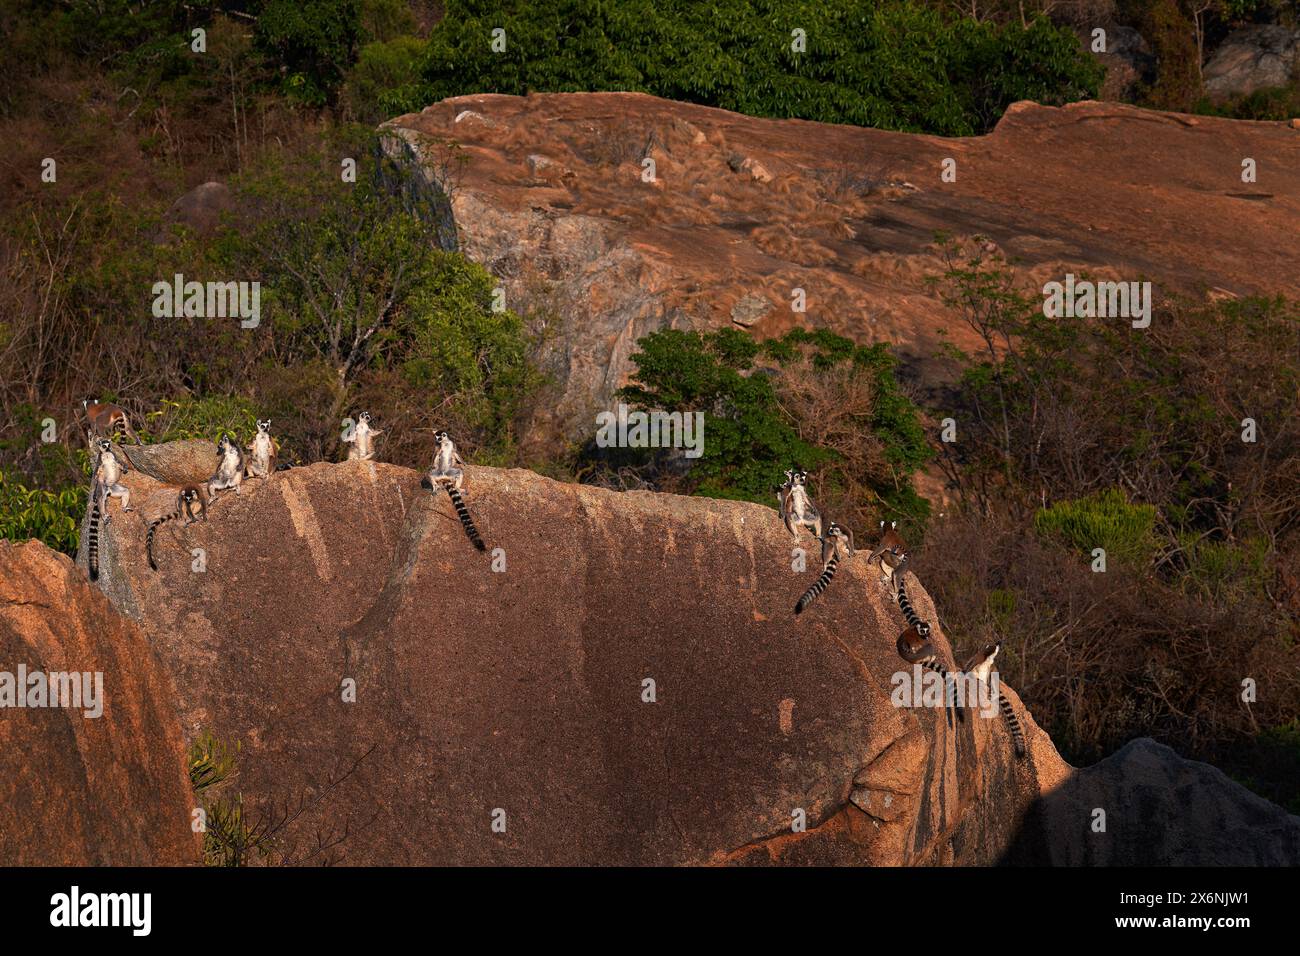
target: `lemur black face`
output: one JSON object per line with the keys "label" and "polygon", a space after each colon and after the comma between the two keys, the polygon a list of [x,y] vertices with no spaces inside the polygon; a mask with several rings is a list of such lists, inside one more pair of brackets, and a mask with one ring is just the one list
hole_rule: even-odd
{"label": "lemur black face", "polygon": [[264,432],[269,432],[271,421],[267,420],[263,421],[259,420],[257,423],[258,430]]}
{"label": "lemur black face", "polygon": [[925,622],[921,622],[916,628],[918,634],[924,638],[928,638],[931,632],[930,625]]}
{"label": "lemur black face", "polygon": [[359,421],[370,423],[371,418],[368,412],[363,411],[358,415]]}

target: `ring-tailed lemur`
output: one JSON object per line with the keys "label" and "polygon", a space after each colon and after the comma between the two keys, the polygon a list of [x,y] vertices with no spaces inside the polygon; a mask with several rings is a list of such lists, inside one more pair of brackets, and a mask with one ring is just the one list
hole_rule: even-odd
{"label": "ring-tailed lemur", "polygon": [[130,490],[120,483],[121,477],[130,469],[116,456],[109,438],[100,438],[95,441],[97,451],[93,469],[87,551],[89,575],[91,581],[97,580],[99,572],[99,538],[102,524],[110,523],[111,517],[107,512],[108,498],[121,498],[123,513],[134,510],[129,506]]}
{"label": "ring-tailed lemur", "polygon": [[896,643],[897,652],[907,663],[918,664],[940,676],[944,684],[945,696],[945,706],[951,705],[959,721],[965,721],[961,708],[956,706],[955,693],[955,680],[943,665],[938,650],[930,639],[931,629],[929,624],[919,619],[911,623],[907,630],[901,633]]}
{"label": "ring-tailed lemur", "polygon": [[[892,575],[898,591],[893,593],[907,622],[907,629],[898,638],[898,653],[907,661],[921,665],[941,676],[944,680],[945,700],[953,700],[958,721],[966,721],[956,703],[957,680],[948,674],[940,662],[939,650],[930,641],[930,625],[923,620],[907,598],[907,589],[904,583],[907,567],[907,551]],[[923,638],[917,643],[914,638],[907,641],[909,652],[904,653],[905,636],[918,635]],[[921,657],[908,657],[910,652]]]}
{"label": "ring-tailed lemur", "polygon": [[352,447],[348,450],[347,460],[372,460],[374,456],[374,444],[373,439],[384,433],[370,426],[371,418],[368,412],[363,411],[358,416],[354,426],[352,435],[344,440],[352,443]]}
{"label": "ring-tailed lemur", "polygon": [[[208,494],[205,485],[195,484],[185,484],[178,493],[175,510],[156,519],[149,524],[146,536],[146,550],[150,567],[154,570],[158,570],[153,551],[153,544],[157,528],[164,523],[179,518],[183,512],[186,516],[185,526],[199,520],[206,520],[207,515]],[[198,504],[199,516],[195,517],[194,510],[196,502]]]}
{"label": "ring-tailed lemur", "polygon": [[266,479],[269,474],[277,470],[276,464],[278,456],[279,445],[272,437],[269,430],[271,423],[269,419],[264,421],[257,419],[257,433],[253,440],[246,448],[250,453],[247,460],[247,477]]}
{"label": "ring-tailed lemur", "polygon": [[816,581],[799,599],[793,612],[797,615],[802,613],[828,586],[835,574],[840,561],[855,555],[852,532],[832,522],[827,525],[822,548],[823,571]]}
{"label": "ring-tailed lemur", "polygon": [[897,581],[897,569],[904,564],[907,558],[907,546],[896,530],[896,522],[889,522],[889,526],[882,520],[880,524],[882,536],[878,546],[868,558],[868,565],[879,558],[882,572],[881,579],[882,586],[888,587],[891,577]]}
{"label": "ring-tailed lemur", "polygon": [[809,497],[806,484],[808,474],[798,466],[785,472],[786,480],[777,493],[781,519],[793,537],[798,537],[798,528],[801,526],[810,528],[816,538],[824,541],[821,516]]}
{"label": "ring-tailed lemur", "polygon": [[209,501],[215,501],[219,490],[234,489],[237,496],[241,494],[240,485],[244,476],[244,457],[238,443],[223,433],[220,437],[217,448],[218,462],[216,471],[207,483]]}
{"label": "ring-tailed lemur", "polygon": [[125,411],[118,405],[107,403],[101,403],[86,397],[82,402],[83,410],[86,416],[92,438],[110,436],[115,428],[120,425],[129,439],[137,446],[141,442],[132,429]]}
{"label": "ring-tailed lemur", "polygon": [[438,447],[432,465],[420,486],[433,490],[440,485],[446,489],[467,535],[477,550],[485,551],[486,547],[474,524],[461,493],[465,478],[464,463],[446,431],[437,431],[434,437]]}
{"label": "ring-tailed lemur", "polygon": [[[989,686],[994,661],[1001,647],[1001,641],[988,644],[970,658],[964,670],[977,676],[980,681]],[[1027,752],[1024,732],[1011,704],[998,687],[998,706],[1009,727],[1017,757],[1024,758]]]}

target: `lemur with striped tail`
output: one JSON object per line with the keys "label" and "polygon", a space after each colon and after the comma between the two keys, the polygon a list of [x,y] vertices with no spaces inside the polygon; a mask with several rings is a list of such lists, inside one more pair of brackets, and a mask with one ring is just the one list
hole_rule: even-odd
{"label": "lemur with striped tail", "polygon": [[[186,517],[185,526],[200,520],[207,520],[208,494],[206,486],[197,484],[186,484],[179,491],[174,510],[150,522],[146,536],[146,549],[149,565],[154,571],[158,570],[153,551],[153,544],[157,528],[166,522],[179,518],[184,513]],[[198,518],[194,513],[196,502],[199,510]]]}
{"label": "lemur with striped tail", "polygon": [[[973,674],[986,685],[992,687],[990,682],[993,671],[994,661],[1001,647],[1001,641],[987,644],[970,658],[964,670]],[[1024,758],[1027,752],[1025,737],[1022,726],[1011,704],[998,687],[997,692],[999,709],[1009,728],[1017,757]]]}
{"label": "lemur with striped tail", "polygon": [[421,483],[422,487],[433,490],[440,485],[446,489],[467,535],[477,550],[485,552],[486,546],[475,526],[461,493],[465,477],[465,463],[458,453],[453,442],[446,431],[437,431],[434,436],[437,448],[432,466]]}
{"label": "lemur with striped tail", "polygon": [[931,629],[929,624],[917,619],[909,622],[909,627],[897,638],[896,647],[899,654],[908,663],[917,664],[941,677],[945,691],[945,706],[951,704],[959,721],[965,721],[962,709],[955,704],[955,681],[941,662],[941,658],[938,650],[931,640]]}
{"label": "lemur with striped tail", "polygon": [[891,521],[886,529],[886,522],[882,520],[879,524],[883,534],[878,545],[867,560],[868,565],[879,559],[882,573],[881,578],[882,587],[888,587],[891,579],[898,581],[898,570],[906,561],[908,552],[906,544],[897,530],[896,522]]}
{"label": "lemur with striped tail", "polygon": [[84,398],[82,405],[92,439],[109,436],[120,426],[128,438],[135,444],[140,444],[140,440],[131,427],[125,411],[118,405],[98,402],[90,398]]}
{"label": "lemur with striped tail", "polygon": [[94,441],[97,451],[93,469],[87,551],[89,577],[93,582],[99,578],[99,541],[101,525],[109,523],[112,517],[107,512],[108,498],[121,498],[123,513],[134,510],[129,506],[130,490],[120,483],[121,476],[129,470],[113,451],[111,439],[99,438]]}
{"label": "lemur with striped tail", "polygon": [[809,527],[816,538],[824,541],[821,516],[809,497],[807,489],[807,473],[797,466],[785,472],[786,480],[777,493],[780,516],[787,529],[793,537],[798,538],[798,527]]}
{"label": "lemur with striped tail", "polygon": [[347,460],[361,460],[366,461],[373,460],[375,452],[373,439],[384,433],[370,426],[371,418],[368,412],[362,410],[359,414],[351,435],[343,440],[352,444],[347,453]]}
{"label": "lemur with striped tail", "polygon": [[795,615],[800,614],[828,587],[836,572],[839,562],[855,555],[852,532],[832,522],[827,525],[822,542],[822,553],[823,569],[821,574],[813,584],[799,599],[794,610]]}
{"label": "lemur with striped tail", "polygon": [[215,502],[219,491],[233,488],[237,496],[241,495],[240,487],[245,471],[245,459],[238,443],[223,433],[219,439],[217,448],[218,462],[216,471],[207,483],[209,502]]}
{"label": "lemur with striped tail", "polygon": [[246,467],[247,477],[265,479],[273,472],[277,470],[276,464],[280,447],[269,432],[271,423],[269,419],[264,421],[256,420],[257,433],[252,442],[245,447],[249,454]]}

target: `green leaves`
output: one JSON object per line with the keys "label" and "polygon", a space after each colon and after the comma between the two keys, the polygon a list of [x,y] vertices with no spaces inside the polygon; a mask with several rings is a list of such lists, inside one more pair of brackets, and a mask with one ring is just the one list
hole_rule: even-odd
{"label": "green leaves", "polygon": [[[784,470],[796,463],[811,471],[823,470],[824,484],[859,509],[864,495],[891,502],[895,510],[921,516],[927,508],[910,490],[910,474],[930,457],[915,406],[903,395],[893,375],[895,361],[884,345],[863,347],[827,331],[794,330],[779,338],[760,343],[735,328],[703,333],[669,329],[642,338],[630,360],[638,367],[631,385],[621,390],[618,397],[642,408],[705,413],[704,453],[691,469],[692,490],[701,495],[772,503],[772,488],[781,483]],[[839,406],[837,426],[817,418],[826,406]],[[845,399],[857,400],[850,409]]]}
{"label": "green leaves", "polygon": [[87,495],[84,489],[75,486],[63,488],[56,492],[35,488],[30,488],[0,472],[0,538],[17,541],[35,538],[53,549],[75,556],[79,540],[79,528],[85,512]]}
{"label": "green leaves", "polygon": [[[705,5],[685,0],[636,0],[612,5],[590,0],[560,0],[552,4],[453,0],[430,38],[422,87],[405,87],[404,110],[415,110],[438,98],[480,92],[521,94],[536,91],[639,91],[759,116],[786,117],[952,135],[987,131],[1010,103],[1023,98],[1058,103],[1096,94],[1103,74],[1069,31],[1038,18],[1027,28],[945,18],[939,11],[915,2],[856,0],[842,4],[810,4],[792,0],[723,0]],[[495,28],[505,29],[506,51],[492,52],[488,39]],[[793,52],[791,30],[805,30],[806,51]]]}

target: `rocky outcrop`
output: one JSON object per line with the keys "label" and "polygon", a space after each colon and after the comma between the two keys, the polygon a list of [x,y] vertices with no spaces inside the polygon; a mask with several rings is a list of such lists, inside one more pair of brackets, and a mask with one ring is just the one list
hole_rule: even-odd
{"label": "rocky outcrop", "polygon": [[236,205],[233,193],[226,184],[216,181],[209,181],[193,188],[176,199],[164,214],[158,238],[163,241],[170,238],[173,227],[180,226],[202,236],[208,236],[214,233],[222,222],[222,217],[232,212]]}
{"label": "rocky outcrop", "polygon": [[[827,327],[862,342],[892,342],[923,378],[941,381],[949,368],[938,356],[941,342],[976,344],[929,282],[946,268],[934,241],[936,232],[983,237],[980,248],[1015,258],[1027,288],[1086,271],[1100,278],[1155,281],[1165,293],[1300,293],[1291,253],[1300,205],[1300,166],[1294,162],[1295,132],[1283,124],[1239,122],[1088,102],[1057,108],[1015,103],[990,136],[951,139],[791,120],[767,120],[635,94],[465,95],[387,123],[389,151],[418,165],[427,181],[447,187],[455,227],[447,239],[501,278],[510,306],[550,311],[563,318],[549,358],[565,394],[547,413],[550,424],[572,436],[591,435],[594,413],[626,379],[637,338],[659,328],[744,327],[765,338],[798,326]],[[468,163],[459,174],[444,148],[425,148],[439,141],[456,141]],[[1242,158],[1256,160],[1259,183],[1242,185]],[[945,159],[956,178],[943,179]]]}
{"label": "rocky outcrop", "polygon": [[1269,24],[1243,27],[1230,34],[1203,67],[1203,79],[1206,91],[1214,96],[1223,98],[1246,95],[1260,89],[1285,86],[1294,79],[1297,66],[1300,61],[1300,33],[1282,26]]}
{"label": "rocky outcrop", "polygon": [[[1114,102],[1123,100],[1131,95],[1140,83],[1154,79],[1156,61],[1146,40],[1134,28],[1119,24],[1111,24],[1105,28],[1106,52],[1094,54],[1107,71],[1100,94],[1101,99]],[[1093,42],[1092,30],[1088,30],[1080,39],[1084,47],[1090,49]]]}
{"label": "rocky outcrop", "polygon": [[1059,787],[1049,791],[1031,808],[1025,833],[1008,849],[1007,861],[1098,866],[1180,865],[1185,866],[1294,866],[1300,859],[1300,819],[1245,789],[1212,766],[1180,758],[1173,750],[1149,739],[1139,739],[1087,769],[1067,777]]}
{"label": "rocky outcrop", "polygon": [[[1090,807],[1104,790],[1113,831],[1147,819],[1149,795],[1130,781],[1086,771],[1081,784],[1008,687],[1029,739],[1029,759],[1016,760],[1002,720],[976,716],[952,725],[940,709],[899,709],[890,700],[902,616],[861,560],[846,563],[826,594],[798,619],[792,605],[820,569],[792,570],[792,545],[773,510],[759,505],[561,484],[526,471],[469,468],[468,502],[490,552],[472,549],[446,496],[421,490],[416,472],[380,463],[347,462],[298,468],[221,496],[206,523],[167,526],[158,538],[159,572],[148,569],[142,544],[145,520],[170,508],[174,491],[135,471],[127,477],[139,515],[114,515],[102,547],[100,584],[113,604],[133,618],[172,672],[186,734],[208,729],[227,742],[241,741],[239,785],[250,806],[309,805],[286,838],[347,833],[340,849],[351,864],[989,864],[1010,860],[1107,862],[1086,852]],[[1242,805],[1272,837],[1294,833],[1300,822],[1268,804],[1248,806],[1226,782],[1178,760],[1185,774],[1205,781],[1204,807]],[[1210,813],[1165,822],[1158,863],[1184,862]],[[922,617],[939,619],[919,583],[911,596]]]}
{"label": "rocky outcrop", "polygon": [[[67,865],[188,865],[200,860],[200,845],[190,826],[193,801],[172,687],[140,628],[118,614],[69,559],[33,541],[18,545],[0,540],[0,866]],[[44,676],[50,674],[77,675],[76,683]],[[24,703],[43,705],[16,707],[15,691],[24,692]],[[27,679],[16,685],[20,671]]]}

